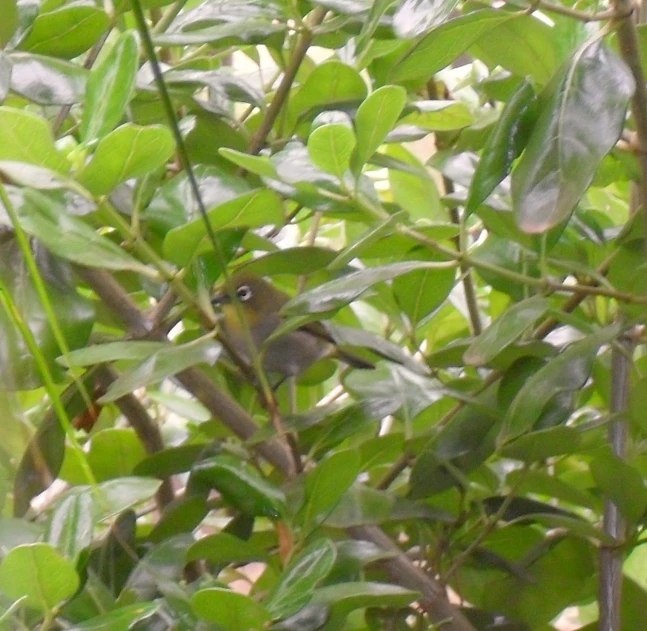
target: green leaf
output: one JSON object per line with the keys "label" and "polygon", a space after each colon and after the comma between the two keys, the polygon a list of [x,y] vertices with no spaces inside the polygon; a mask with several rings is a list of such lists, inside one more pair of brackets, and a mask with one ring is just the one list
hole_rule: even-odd
{"label": "green leaf", "polygon": [[2,141],[0,145],[0,160],[5,160],[32,164],[47,168],[60,173],[66,173],[69,169],[69,165],[62,155],[56,149],[50,128],[44,119],[30,112],[11,108],[0,105],[0,129],[2,129]]}
{"label": "green leaf", "polygon": [[85,69],[75,64],[58,59],[44,56],[26,53],[14,53],[9,58],[12,64],[11,89],[27,99],[42,105],[71,105],[82,101],[86,86],[88,73]]}
{"label": "green leaf", "polygon": [[568,218],[592,181],[599,163],[614,146],[623,128],[628,102],[634,91],[633,77],[623,61],[597,40],[580,48],[563,70],[547,88],[546,100],[525,151],[512,174],[512,196],[515,215],[520,228],[527,233],[543,233]]}
{"label": "green leaf", "polygon": [[51,252],[64,259],[89,267],[117,270],[129,270],[148,274],[148,268],[128,254],[108,238],[101,236],[79,217],[69,214],[63,206],[46,195],[33,190],[25,190],[23,198],[23,204],[17,209],[22,227],[28,234],[39,239]]}
{"label": "green leaf", "polygon": [[321,461],[314,470],[308,473],[305,484],[305,502],[300,512],[302,516],[302,523],[305,531],[317,524],[324,521],[328,514],[340,500],[342,496],[355,481],[360,471],[360,460],[358,450],[351,449],[333,453]]}
{"label": "green leaf", "polygon": [[149,456],[138,464],[135,468],[134,473],[140,476],[150,476],[161,478],[187,471],[189,471],[194,464],[207,447],[203,444],[185,444],[177,447],[170,447]]}
{"label": "green leaf", "polygon": [[106,393],[98,400],[103,403],[111,402],[139,388],[153,383],[157,383],[189,367],[202,363],[214,365],[220,355],[222,349],[219,344],[208,339],[198,341],[160,350],[156,352],[138,366],[125,372],[111,384]]}
{"label": "green leaf", "polygon": [[415,601],[419,597],[419,593],[396,585],[368,582],[347,582],[320,588],[315,592],[313,600],[318,603],[331,605],[335,614],[346,615],[355,609],[373,607],[384,607],[403,608]]}
{"label": "green leaf", "polygon": [[220,455],[202,461],[195,466],[192,471],[192,477],[197,483],[217,489],[226,500],[235,507],[247,514],[277,518],[285,512],[285,498],[283,492],[263,478],[250,466],[229,455]]}
{"label": "green leaf", "polygon": [[399,86],[383,86],[374,91],[359,107],[355,119],[355,123],[357,139],[357,146],[352,161],[353,171],[358,174],[364,165],[377,150],[384,141],[388,133],[392,130],[400,116],[406,102],[406,91]]}
{"label": "green leaf", "polygon": [[459,0],[405,0],[397,9],[393,18],[393,25],[397,36],[404,39],[418,37],[434,27],[443,23],[457,4]]}
{"label": "green leaf", "polygon": [[385,155],[413,166],[413,172],[407,172],[394,168],[389,168],[389,181],[394,200],[402,209],[407,211],[412,220],[439,221],[447,221],[447,211],[441,202],[440,195],[437,185],[426,167],[406,148],[399,144],[391,144],[386,147]]}
{"label": "green leaf", "polygon": [[476,210],[481,203],[487,199],[494,189],[509,173],[513,163],[525,146],[529,133],[528,125],[529,121],[535,114],[537,99],[532,85],[527,81],[523,81],[506,105],[501,114],[484,147],[471,183],[466,209],[470,213]]}
{"label": "green leaf", "polygon": [[283,573],[279,583],[265,604],[268,611],[273,619],[285,618],[295,613],[307,604],[310,600],[318,583],[325,579],[332,569],[337,555],[336,548],[329,539],[319,539],[309,546],[293,559]]}
{"label": "green leaf", "polygon": [[574,343],[536,372],[527,380],[509,407],[498,441],[500,445],[511,439],[524,433],[533,426],[540,417],[547,404],[557,395],[579,390],[589,377],[598,349],[604,344],[611,342],[617,336],[617,327],[609,327]]}
{"label": "green leaf", "polygon": [[146,395],[152,400],[184,419],[201,423],[208,421],[211,417],[211,414],[207,408],[199,402],[186,398],[182,396],[169,393],[153,391],[149,390]]}
{"label": "green leaf", "polygon": [[37,16],[25,41],[21,43],[21,48],[27,51],[40,54],[71,59],[80,55],[98,42],[101,36],[108,28],[110,20],[107,14],[102,10],[94,6],[85,4],[72,4],[65,6],[61,6],[51,11],[41,13]]}
{"label": "green leaf", "polygon": [[108,55],[92,69],[88,82],[85,104],[81,123],[80,136],[84,143],[102,137],[109,132],[121,121],[134,91],[138,65],[138,43],[134,31],[124,31],[119,37]]}
{"label": "green leaf", "polygon": [[139,477],[125,477],[101,483],[96,487],[92,489],[88,487],[75,487],[73,492],[90,493],[95,498],[104,520],[109,518],[143,501],[149,500],[159,488],[161,481]]}
{"label": "green leaf", "polygon": [[121,183],[129,179],[142,176],[165,164],[174,151],[175,145],[171,132],[166,127],[159,125],[152,125],[144,127],[126,123],[113,131],[101,139],[91,160],[79,173],[77,177],[80,183],[95,196],[101,196],[110,193]]}
{"label": "green leaf", "polygon": [[383,523],[388,520],[395,502],[394,497],[384,492],[376,490],[361,484],[356,483],[343,495],[338,503],[326,519],[326,526],[334,528],[347,528],[358,526]]}
{"label": "green leaf", "polygon": [[187,561],[205,559],[218,567],[232,563],[238,564],[257,561],[269,562],[268,553],[261,547],[225,532],[221,532],[217,534],[204,537],[193,544],[187,551]]}
{"label": "green leaf", "polygon": [[330,60],[318,65],[314,69],[308,76],[294,97],[290,100],[288,112],[290,124],[294,124],[299,116],[309,111],[314,114],[317,109],[330,109],[335,106],[362,100],[366,97],[367,91],[366,84],[358,72],[354,68],[335,60]]}
{"label": "green leaf", "polygon": [[411,108],[415,110],[403,118],[401,122],[404,125],[408,124],[432,131],[444,131],[460,129],[468,126],[474,122],[474,118],[469,109],[464,103],[450,100],[445,101],[439,100],[431,100],[427,101],[416,101],[411,104]]}
{"label": "green leaf", "polygon": [[152,543],[162,542],[172,536],[182,533],[190,533],[197,528],[209,512],[209,507],[205,496],[199,495],[186,495],[177,499],[166,507],[160,519],[150,532],[148,538]]}
{"label": "green leaf", "polygon": [[308,139],[308,149],[312,162],[319,168],[336,176],[341,179],[349,168],[351,156],[356,144],[356,139],[352,129],[342,124],[326,124],[316,128],[310,135]]}
{"label": "green leaf", "polygon": [[218,152],[224,157],[249,172],[265,177],[277,179],[278,178],[275,167],[267,156],[257,156],[251,155],[226,147],[221,147]]}
{"label": "green leaf", "polygon": [[472,365],[486,365],[504,349],[522,336],[525,331],[538,319],[543,316],[549,306],[549,301],[542,296],[535,296],[512,306],[490,324],[470,345],[463,355],[465,363]]}
{"label": "green leaf", "polygon": [[545,84],[558,68],[560,62],[554,27],[549,26],[533,15],[522,15],[511,21],[498,25],[483,36],[471,47],[469,52],[486,63],[492,68],[500,66],[521,77],[529,76],[539,84]]}
{"label": "green leaf", "polygon": [[626,518],[635,522],[642,519],[647,509],[647,491],[640,471],[627,462],[610,453],[604,455],[596,456],[590,464],[591,473],[595,481],[607,498],[613,501]]}
{"label": "green leaf", "polygon": [[79,585],[79,579],[73,563],[65,559],[51,546],[45,542],[19,546],[9,551],[0,565],[0,589],[7,596],[15,600],[25,598],[26,604],[46,612],[56,611],[61,604],[75,593]]}
{"label": "green leaf", "polygon": [[86,494],[80,495],[71,495],[64,498],[59,502],[49,518],[45,535],[45,542],[57,548],[59,552],[72,561],[76,561],[81,551],[92,543],[94,527],[92,498]]}
{"label": "green leaf", "polygon": [[482,36],[490,30],[502,23],[518,18],[518,15],[503,12],[490,9],[483,9],[451,20],[433,29],[426,35],[393,66],[390,73],[390,80],[396,82],[431,76],[448,65],[462,54]]}
{"label": "green leaf", "polygon": [[191,597],[191,606],[196,615],[216,624],[226,631],[248,631],[252,629],[262,629],[269,625],[271,619],[269,614],[263,606],[248,596],[223,588],[214,587],[200,590]]}
{"label": "green leaf", "polygon": [[97,616],[79,623],[74,623],[72,626],[68,627],[68,631],[128,631],[132,628],[133,624],[149,617],[159,609],[160,604],[156,602],[154,603],[139,603],[117,608],[105,614]]}
{"label": "green leaf", "polygon": [[90,450],[88,457],[88,463],[97,481],[103,481],[115,478],[123,477],[133,474],[134,467],[146,457],[146,451],[133,429],[117,428],[109,428],[96,433],[92,438]]}
{"label": "green leaf", "polygon": [[[281,225],[283,221],[283,207],[277,195],[268,189],[256,189],[225,202],[209,210],[206,216],[214,231],[227,228],[242,227],[258,227],[268,225]],[[212,246],[207,234],[205,223],[201,216],[192,221],[169,231],[163,243],[163,248],[166,258],[179,265],[186,265],[192,258],[198,254],[212,250]]]}
{"label": "green leaf", "polygon": [[289,315],[307,313],[307,314],[327,312],[345,305],[359,298],[368,288],[377,283],[386,281],[417,270],[432,269],[444,269],[454,264],[419,261],[410,261],[375,267],[351,273],[339,279],[331,281],[299,295],[292,299],[284,308],[284,312]]}
{"label": "green leaf", "polygon": [[0,15],[2,15],[2,19],[0,22],[0,49],[4,48],[11,38],[18,25],[18,17],[17,0],[0,0]]}
{"label": "green leaf", "polygon": [[67,368],[74,367],[81,367],[121,360],[137,360],[146,359],[156,352],[170,347],[169,343],[149,341],[129,341],[125,342],[113,342],[88,346],[74,351],[57,359],[60,364]]}
{"label": "green leaf", "polygon": [[574,453],[578,448],[581,442],[581,435],[575,428],[562,426],[558,426],[527,433],[504,445],[500,451],[501,455],[505,457],[528,462],[542,461],[555,456]]}

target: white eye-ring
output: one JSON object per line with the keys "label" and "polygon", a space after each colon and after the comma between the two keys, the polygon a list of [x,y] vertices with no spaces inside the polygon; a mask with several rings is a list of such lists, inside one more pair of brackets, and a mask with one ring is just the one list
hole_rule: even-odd
{"label": "white eye-ring", "polygon": [[251,288],[247,285],[241,285],[237,290],[237,295],[240,301],[244,302],[248,300],[252,297],[252,292]]}

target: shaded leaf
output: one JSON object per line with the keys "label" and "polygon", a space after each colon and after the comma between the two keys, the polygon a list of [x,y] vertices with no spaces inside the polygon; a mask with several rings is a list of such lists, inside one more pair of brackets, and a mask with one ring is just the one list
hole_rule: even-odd
{"label": "shaded leaf", "polygon": [[270,623],[270,615],[262,605],[248,596],[224,588],[214,587],[197,591],[191,598],[192,609],[200,617],[215,623],[226,631],[244,631],[263,628]]}

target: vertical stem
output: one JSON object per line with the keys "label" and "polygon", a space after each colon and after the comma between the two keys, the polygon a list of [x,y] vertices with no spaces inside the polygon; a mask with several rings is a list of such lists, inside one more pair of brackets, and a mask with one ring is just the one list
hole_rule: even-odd
{"label": "vertical stem", "polygon": [[[617,506],[610,500],[605,500],[603,531],[617,541],[617,545],[612,547],[603,547],[600,552],[600,573],[598,598],[600,611],[599,624],[599,631],[620,631],[621,621],[622,569],[624,552],[621,546],[626,536],[626,523]],[[630,388],[631,356],[635,343],[628,338],[622,338],[612,350],[611,381],[611,414],[622,415],[627,407]],[[626,459],[627,447],[628,425],[626,418],[620,417],[609,426],[608,440],[614,454],[622,459]]]}

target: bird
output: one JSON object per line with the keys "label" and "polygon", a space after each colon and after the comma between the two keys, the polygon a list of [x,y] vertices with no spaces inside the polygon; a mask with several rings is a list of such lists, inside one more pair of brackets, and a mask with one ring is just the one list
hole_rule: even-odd
{"label": "bird", "polygon": [[[265,344],[268,339],[284,321],[281,310],[291,297],[263,278],[249,272],[241,271],[234,274],[230,280],[249,330],[249,334],[257,352],[262,355],[262,364],[264,372],[278,374],[283,379],[297,376],[323,357],[334,357],[355,368],[368,369],[376,368],[373,364],[356,355],[338,347],[331,335],[320,321],[310,322]],[[217,290],[211,301],[222,313],[222,334],[235,353],[247,363],[251,363],[252,355],[248,338],[239,317],[238,311],[224,283]]]}

